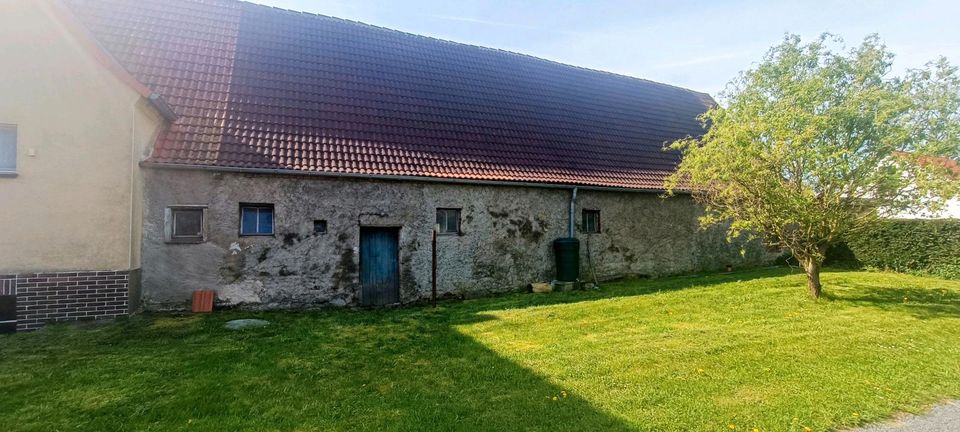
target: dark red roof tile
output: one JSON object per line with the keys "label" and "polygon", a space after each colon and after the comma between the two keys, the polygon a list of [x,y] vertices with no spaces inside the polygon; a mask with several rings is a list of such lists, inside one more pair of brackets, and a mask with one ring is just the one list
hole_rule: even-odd
{"label": "dark red roof tile", "polygon": [[665,142],[703,132],[695,118],[714,102],[705,94],[653,82],[560,64],[510,52],[454,43],[323,16],[288,11],[232,0],[65,0],[104,47],[137,79],[164,97],[179,117],[158,139],[150,161],[159,163],[536,182],[658,189],[679,160],[676,153],[662,151]]}

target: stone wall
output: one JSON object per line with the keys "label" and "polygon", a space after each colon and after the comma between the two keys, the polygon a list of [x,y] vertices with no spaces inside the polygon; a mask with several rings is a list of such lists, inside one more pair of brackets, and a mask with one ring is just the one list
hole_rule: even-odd
{"label": "stone wall", "polygon": [[[440,235],[438,249],[438,290],[441,297],[466,297],[522,289],[532,282],[552,280],[554,274],[553,239],[566,236],[570,189],[459,184],[163,169],[145,170],[147,187],[144,224],[142,300],[149,309],[184,309],[194,289],[216,289],[219,303],[275,308],[357,304],[359,292],[359,226],[400,226],[401,302],[408,303],[429,298],[431,289],[431,237],[437,208],[461,208],[461,235]],[[578,232],[582,209],[601,210],[602,233],[589,235],[581,234],[581,278],[605,280],[625,276],[653,276],[762,263],[770,257],[759,244],[728,244],[721,229],[699,230],[697,223],[700,208],[687,196],[664,199],[652,193],[580,190],[576,213]],[[180,205],[206,205],[205,242],[197,244],[172,244],[164,241],[165,208]],[[272,203],[275,207],[275,236],[239,237],[239,203]],[[327,234],[313,234],[313,220],[327,220]]]}
{"label": "stone wall", "polygon": [[17,331],[32,330],[42,327],[46,322],[104,319],[110,319],[128,314],[128,293],[130,278],[130,271],[90,271],[80,272],[30,273],[10,275],[0,275],[0,295],[16,295],[16,307]]}

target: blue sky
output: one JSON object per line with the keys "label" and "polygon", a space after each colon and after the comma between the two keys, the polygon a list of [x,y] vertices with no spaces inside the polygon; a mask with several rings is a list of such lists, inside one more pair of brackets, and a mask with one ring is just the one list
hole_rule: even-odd
{"label": "blue sky", "polygon": [[776,0],[708,1],[637,1],[615,0],[574,1],[426,0],[253,0],[257,3],[333,16],[449,40],[519,52],[565,63],[649,79],[716,94],[740,71],[759,61],[768,47],[780,41],[786,32],[797,33],[807,39],[826,31],[840,35],[850,44],[858,43],[866,34],[877,33],[897,55],[896,72],[919,66],[943,54],[954,64],[960,64],[960,1],[780,1]]}

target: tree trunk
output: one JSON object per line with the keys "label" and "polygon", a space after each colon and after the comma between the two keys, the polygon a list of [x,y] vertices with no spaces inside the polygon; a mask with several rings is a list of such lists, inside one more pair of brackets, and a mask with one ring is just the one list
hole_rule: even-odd
{"label": "tree trunk", "polygon": [[822,291],[822,286],[820,280],[821,263],[814,259],[808,259],[803,264],[807,277],[809,293],[813,298],[819,298]]}

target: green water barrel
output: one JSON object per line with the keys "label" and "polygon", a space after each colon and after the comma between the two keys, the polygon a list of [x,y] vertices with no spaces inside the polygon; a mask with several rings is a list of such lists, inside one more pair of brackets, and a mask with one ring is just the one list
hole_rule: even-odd
{"label": "green water barrel", "polygon": [[579,276],[579,240],[575,238],[559,238],[554,241],[554,247],[557,271],[556,280],[563,282],[572,282],[578,280]]}

